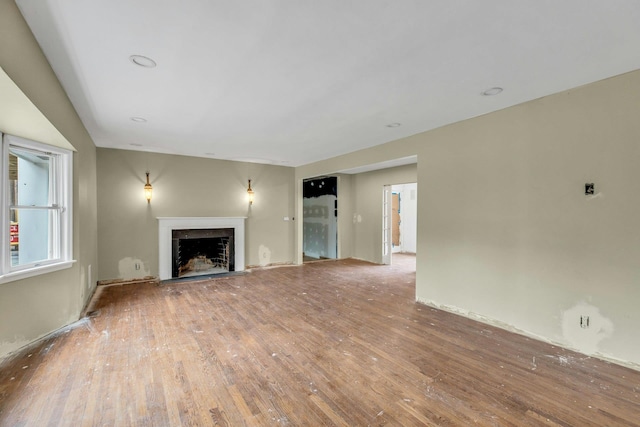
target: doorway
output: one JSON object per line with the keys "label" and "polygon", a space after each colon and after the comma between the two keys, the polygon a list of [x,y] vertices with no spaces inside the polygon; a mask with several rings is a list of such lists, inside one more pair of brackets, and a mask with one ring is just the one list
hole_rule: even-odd
{"label": "doorway", "polygon": [[401,220],[400,211],[400,192],[394,191],[392,186],[391,201],[391,230],[392,236],[391,240],[392,248],[392,252],[395,252],[397,248],[401,246],[400,231]]}
{"label": "doorway", "polygon": [[337,177],[331,176],[308,179],[303,181],[303,262],[314,261],[324,259],[336,259],[338,255],[338,215],[337,192]]}
{"label": "doorway", "polygon": [[383,255],[382,253],[383,264],[392,264],[393,254],[401,254],[415,257],[417,242],[417,183],[406,183],[408,184],[386,185],[383,190]]}

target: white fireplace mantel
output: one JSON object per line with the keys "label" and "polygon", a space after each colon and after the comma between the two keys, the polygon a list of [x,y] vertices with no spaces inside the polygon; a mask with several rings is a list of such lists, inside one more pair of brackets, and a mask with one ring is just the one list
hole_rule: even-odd
{"label": "white fireplace mantel", "polygon": [[234,229],[234,251],[235,271],[243,271],[245,266],[244,258],[245,248],[244,249],[245,237],[244,227],[246,217],[157,217],[159,228],[158,238],[159,240],[159,280],[167,280],[172,278],[172,230],[200,229],[215,229],[230,228]]}

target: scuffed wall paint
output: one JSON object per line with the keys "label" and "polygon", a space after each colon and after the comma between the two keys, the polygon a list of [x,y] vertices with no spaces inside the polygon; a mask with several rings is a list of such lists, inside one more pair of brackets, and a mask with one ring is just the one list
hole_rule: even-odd
{"label": "scuffed wall paint", "polygon": [[562,332],[564,341],[568,342],[575,349],[586,354],[599,354],[599,345],[601,341],[612,336],[614,331],[614,326],[612,321],[601,314],[599,308],[584,302],[580,302],[573,307],[567,310],[562,313]]}
{"label": "scuffed wall paint", "polygon": [[[640,364],[640,342],[637,330],[640,314],[636,307],[640,292],[638,281],[640,270],[640,230],[637,226],[640,199],[633,196],[635,183],[640,179],[638,166],[640,123],[637,118],[640,95],[640,72],[634,72],[429,132],[419,150],[417,296],[451,306],[461,307],[590,355]],[[576,305],[580,300],[598,307],[615,328],[611,333],[606,322],[602,333],[591,318],[591,327],[585,331],[563,332],[563,313]],[[595,195],[585,194],[585,183],[595,183]],[[571,328],[579,328],[579,315],[571,323]]]}
{"label": "scuffed wall paint", "polygon": [[0,342],[0,361],[9,356],[15,351],[22,348],[26,346],[33,341],[28,339],[23,335],[15,335],[13,341],[4,341]]}
{"label": "scuffed wall paint", "polygon": [[144,263],[140,259],[129,257],[127,257],[120,260],[118,264],[119,278],[124,279],[137,279],[146,277],[150,276],[150,269],[146,268]]}
{"label": "scuffed wall paint", "polygon": [[[521,329],[511,324],[458,307],[444,304],[440,304],[434,301],[418,297],[415,301],[429,307],[458,315],[512,332],[522,335],[560,347],[576,351],[583,354],[612,362],[640,371],[640,364],[603,353],[598,348],[598,343],[613,334],[613,323],[601,314],[598,308],[582,302],[562,313],[562,332],[572,338],[565,337],[557,339],[552,339],[527,330]],[[582,328],[579,321],[580,316],[590,315],[590,323],[589,328]],[[560,357],[560,363],[566,363],[567,358]],[[575,331],[573,324],[577,324],[580,331]],[[565,322],[567,326],[567,332],[565,332]]]}
{"label": "scuffed wall paint", "polygon": [[267,247],[266,246],[261,244],[258,249],[258,253],[259,263],[260,266],[266,266],[270,264],[271,264],[271,250]]}

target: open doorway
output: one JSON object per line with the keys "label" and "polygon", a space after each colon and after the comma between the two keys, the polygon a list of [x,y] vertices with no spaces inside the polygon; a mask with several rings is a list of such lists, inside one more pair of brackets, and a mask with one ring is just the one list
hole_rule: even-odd
{"label": "open doorway", "polygon": [[398,262],[415,262],[415,258],[417,242],[417,183],[406,183],[408,184],[389,185],[385,186],[383,192],[383,264],[394,264],[394,254]]}
{"label": "open doorway", "polygon": [[308,179],[303,181],[303,262],[314,261],[324,259],[336,259],[338,255],[338,240],[337,236],[338,224],[337,183],[337,177],[325,177]]}

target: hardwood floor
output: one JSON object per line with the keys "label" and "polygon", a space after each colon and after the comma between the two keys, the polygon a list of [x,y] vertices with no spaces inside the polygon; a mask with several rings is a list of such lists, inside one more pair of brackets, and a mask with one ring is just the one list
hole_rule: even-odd
{"label": "hardwood floor", "polygon": [[158,285],[152,283],[103,287],[95,303],[96,317],[84,319],[71,328],[2,364],[0,372],[0,426],[92,425],[166,426],[247,425],[364,426],[368,425],[605,426],[640,425],[640,372],[588,357],[413,302],[415,275],[410,262],[398,262],[391,266],[379,266],[353,260],[312,263],[302,266],[260,270],[241,276]]}

